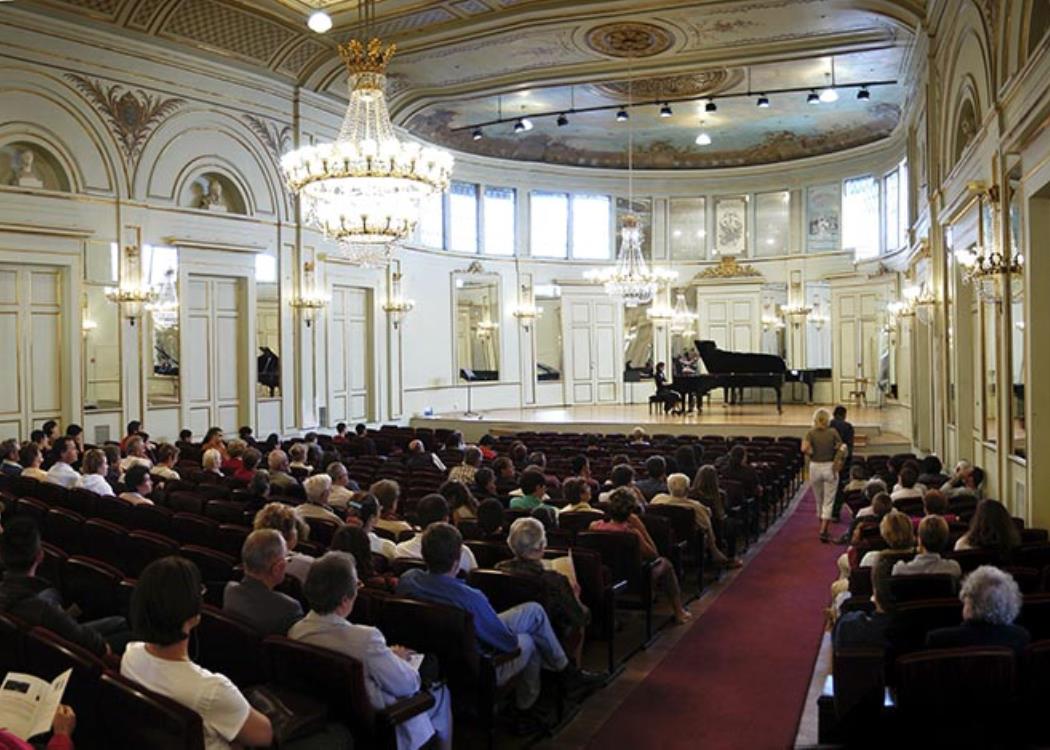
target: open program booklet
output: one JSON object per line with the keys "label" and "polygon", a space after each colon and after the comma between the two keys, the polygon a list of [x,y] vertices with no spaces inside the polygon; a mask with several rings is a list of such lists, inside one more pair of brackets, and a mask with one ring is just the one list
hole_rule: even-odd
{"label": "open program booklet", "polygon": [[50,682],[31,675],[12,672],[7,674],[0,686],[0,727],[23,740],[49,731],[72,671],[70,668]]}
{"label": "open program booklet", "polygon": [[578,588],[578,584],[571,552],[571,550],[567,556],[550,559],[546,559],[542,561],[545,568],[559,573],[563,575],[568,579],[574,590]]}

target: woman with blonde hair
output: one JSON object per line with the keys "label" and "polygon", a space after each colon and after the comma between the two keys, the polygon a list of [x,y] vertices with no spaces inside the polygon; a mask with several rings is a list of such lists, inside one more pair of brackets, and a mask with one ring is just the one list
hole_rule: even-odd
{"label": "woman with blonde hair", "polygon": [[303,583],[315,559],[311,556],[294,551],[300,538],[306,539],[310,528],[296,513],[292,506],[277,502],[272,502],[267,504],[256,513],[253,522],[253,530],[274,529],[284,537],[289,552],[286,573]]}
{"label": "woman with blonde hair", "polygon": [[809,478],[811,487],[815,496],[820,524],[819,539],[825,543],[830,541],[829,531],[833,516],[833,509],[838,483],[834,463],[842,442],[840,435],[836,430],[830,427],[831,416],[826,409],[821,408],[814,413],[814,426],[806,435],[802,443],[801,450],[809,459]]}

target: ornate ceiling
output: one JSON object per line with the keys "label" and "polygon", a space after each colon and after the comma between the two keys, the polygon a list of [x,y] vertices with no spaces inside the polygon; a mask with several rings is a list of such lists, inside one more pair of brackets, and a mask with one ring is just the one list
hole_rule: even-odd
{"label": "ornate ceiling", "polygon": [[[695,168],[766,163],[826,153],[886,138],[897,125],[907,94],[909,52],[923,0],[655,0],[631,3],[623,0],[377,0],[376,32],[400,46],[390,70],[390,104],[395,121],[422,137],[463,151],[520,160],[607,167],[625,165],[627,124],[615,122],[612,111],[573,114],[569,126],[558,128],[554,118],[538,118],[531,132],[515,135],[510,124],[489,127],[479,142],[455,128],[508,116],[627,102],[629,77],[634,100],[752,92],[824,85],[833,59],[837,83],[899,79],[899,84],[873,89],[870,101],[861,102],[847,89],[836,104],[806,105],[804,93],[771,96],[771,108],[757,109],[753,98],[721,99],[717,113],[705,114],[696,102],[675,105],[672,118],[659,118],[656,107],[637,108],[631,117],[638,168]],[[345,97],[345,77],[334,47],[354,35],[357,24],[357,0],[32,0],[32,11],[89,19],[247,63],[317,90]],[[334,29],[323,36],[306,29],[305,15],[321,5],[333,16]],[[696,146],[701,114],[712,145]]]}

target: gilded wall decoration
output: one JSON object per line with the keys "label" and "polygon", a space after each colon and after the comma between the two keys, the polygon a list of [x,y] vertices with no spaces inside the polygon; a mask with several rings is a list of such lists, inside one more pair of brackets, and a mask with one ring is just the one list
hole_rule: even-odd
{"label": "gilded wall decoration", "polygon": [[723,256],[717,265],[709,267],[698,273],[693,277],[693,282],[711,279],[717,279],[753,277],[762,277],[761,272],[751,265],[738,263],[735,256]]}
{"label": "gilded wall decoration", "polygon": [[629,88],[632,97],[637,100],[648,100],[671,99],[701,96],[726,90],[743,80],[744,70],[719,68],[682,75],[656,77],[633,80],[628,87],[628,81],[619,81],[593,84],[593,88],[610,97],[626,100]]}
{"label": "gilded wall decoration", "polygon": [[589,48],[604,55],[620,58],[645,58],[660,54],[671,48],[675,39],[670,31],[654,24],[641,22],[619,22],[599,25],[586,33],[585,42]]}
{"label": "gilded wall decoration", "polygon": [[70,72],[66,77],[71,80],[100,113],[104,115],[127,163],[132,166],[137,161],[147,137],[165,119],[186,102],[179,97],[165,98],[140,91],[126,90],[118,84],[108,86]]}

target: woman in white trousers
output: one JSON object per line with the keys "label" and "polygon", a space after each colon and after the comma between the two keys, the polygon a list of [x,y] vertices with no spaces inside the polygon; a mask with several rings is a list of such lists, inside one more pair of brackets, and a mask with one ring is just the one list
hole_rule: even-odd
{"label": "woman in white trousers", "polygon": [[809,480],[815,496],[820,524],[819,538],[823,543],[830,541],[829,530],[833,514],[833,507],[838,485],[838,478],[834,463],[837,454],[842,443],[841,437],[836,430],[830,427],[830,413],[824,409],[818,409],[814,415],[814,426],[806,435],[802,444],[802,451],[809,459]]}

